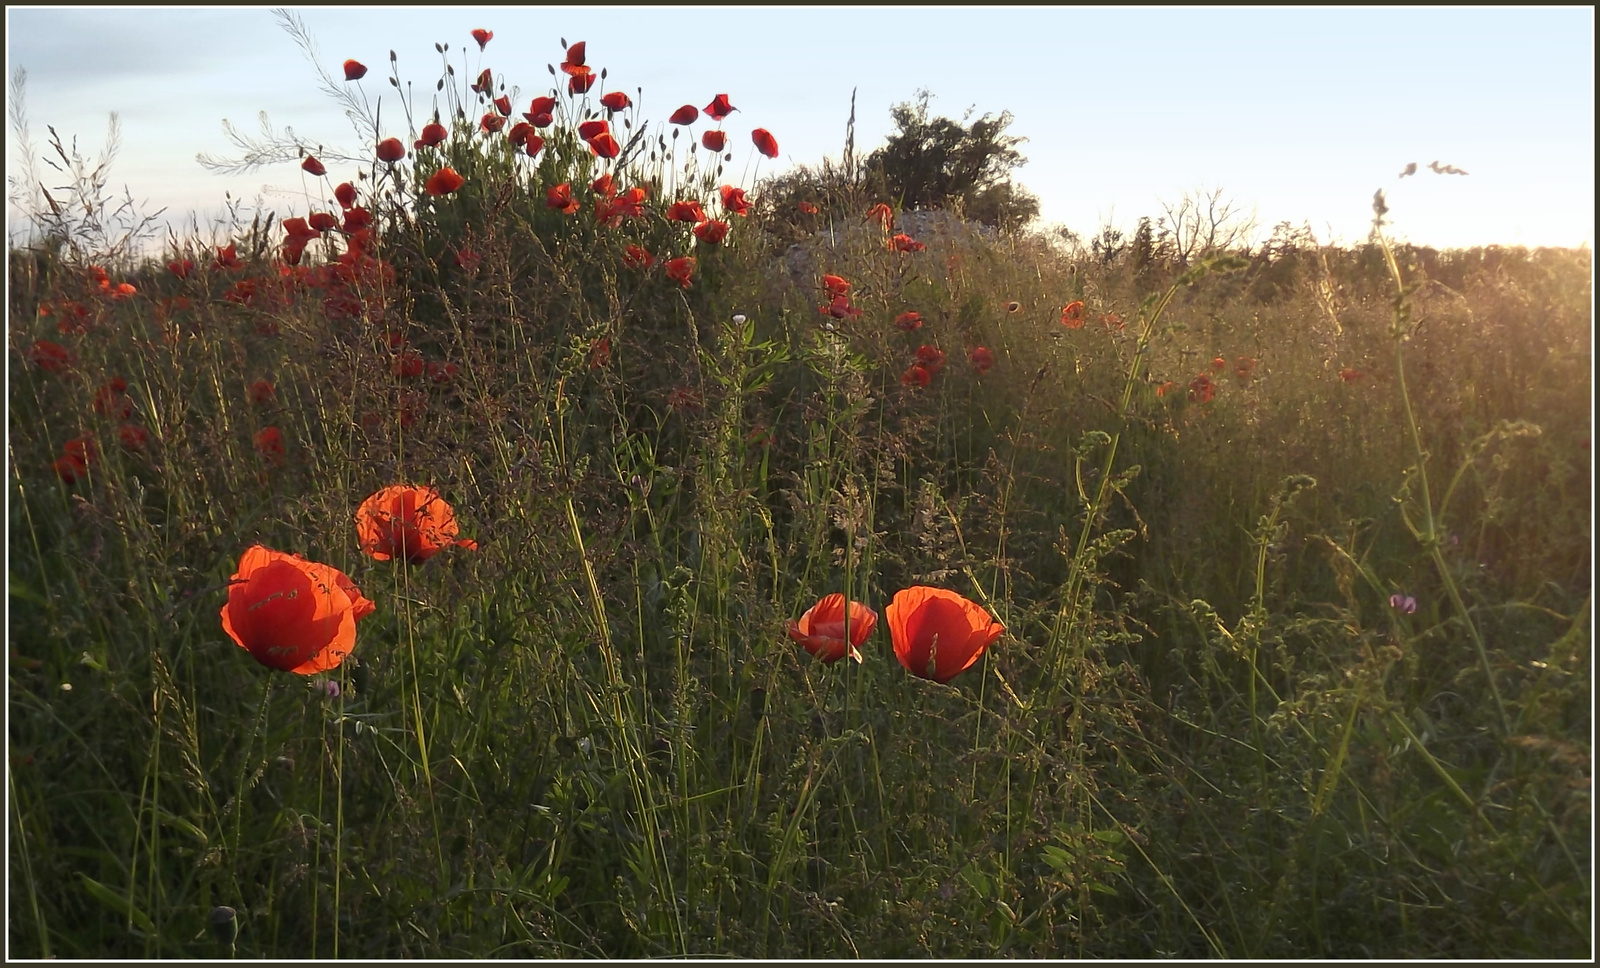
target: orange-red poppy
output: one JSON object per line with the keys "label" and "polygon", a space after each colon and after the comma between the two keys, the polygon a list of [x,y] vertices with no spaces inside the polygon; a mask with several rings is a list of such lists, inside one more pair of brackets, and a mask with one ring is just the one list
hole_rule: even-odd
{"label": "orange-red poppy", "polygon": [[770,132],[763,128],[756,128],[752,133],[752,139],[757,149],[762,155],[774,159],[778,157],[779,149],[776,139]]}
{"label": "orange-red poppy", "polygon": [[461,188],[465,179],[451,168],[446,167],[441,169],[429,178],[425,185],[425,190],[432,196],[440,196],[450,194]]}
{"label": "orange-red poppy", "polygon": [[894,224],[894,212],[886,203],[878,203],[867,210],[865,220],[879,222],[886,232]]}
{"label": "orange-red poppy", "polygon": [[1191,398],[1200,403],[1210,402],[1215,396],[1215,385],[1207,374],[1202,373],[1191,382],[1189,389]]}
{"label": "orange-red poppy", "polygon": [[1345,367],[1340,370],[1339,375],[1342,381],[1347,383],[1356,381],[1362,378],[1363,372],[1357,369],[1350,367]]}
{"label": "orange-red poppy", "polygon": [[480,74],[475,82],[470,87],[473,92],[482,94],[491,91],[493,87],[493,76],[491,71],[486,68]]}
{"label": "orange-red poppy", "polygon": [[819,661],[829,665],[848,655],[859,663],[863,658],[858,649],[872,633],[878,620],[876,612],[861,602],[849,602],[847,607],[845,597],[842,593],[832,593],[822,598],[796,622],[789,622],[787,629],[788,635]]}
{"label": "orange-red poppy", "polygon": [[525,152],[528,157],[535,157],[542,149],[545,143],[544,139],[540,136],[530,133],[524,137],[522,143]]}
{"label": "orange-red poppy", "polygon": [[390,137],[379,142],[376,148],[376,156],[381,161],[390,163],[399,161],[405,157],[405,150],[402,142],[397,138]]}
{"label": "orange-red poppy", "polygon": [[247,392],[252,403],[259,404],[269,403],[275,401],[275,387],[271,381],[264,379],[258,379],[249,385]]}
{"label": "orange-red poppy", "polygon": [[1215,372],[1219,372],[1227,367],[1227,361],[1224,357],[1219,355],[1211,361],[1211,369]]}
{"label": "orange-red poppy", "polygon": [[622,259],[624,265],[630,269],[641,270],[648,269],[654,262],[654,257],[647,249],[636,244],[628,244],[625,249]]}
{"label": "orange-red poppy", "polygon": [[351,183],[342,183],[333,190],[335,197],[343,210],[353,208],[357,200],[357,191]]}
{"label": "orange-red poppy", "polygon": [[903,385],[920,388],[929,386],[932,378],[932,373],[919,363],[911,365],[902,375],[901,380]]}
{"label": "orange-red poppy", "polygon": [[328,212],[316,212],[309,215],[308,223],[310,228],[319,234],[337,228],[339,224],[338,218]]}
{"label": "orange-red poppy", "polygon": [[229,245],[216,248],[215,267],[219,269],[232,270],[244,267],[244,263],[236,254],[236,244],[230,242]]}
{"label": "orange-red poppy", "polygon": [[326,174],[326,167],[313,155],[307,155],[302,162],[302,169],[315,177],[320,177]]}
{"label": "orange-red poppy", "polygon": [[285,461],[285,446],[283,436],[280,430],[274,426],[267,426],[253,435],[253,444],[258,453],[271,462],[280,465]]}
{"label": "orange-red poppy", "polygon": [[810,215],[817,215],[820,211],[819,207],[814,203],[807,201],[802,201],[798,203],[798,207],[801,212]]}
{"label": "orange-red poppy", "polygon": [[677,125],[691,125],[699,118],[699,110],[691,105],[685,104],[676,110],[669,118],[669,123]]}
{"label": "orange-red poppy", "polygon": [[588,142],[598,135],[609,131],[609,122],[603,119],[593,119],[582,122],[578,127],[579,137]]}
{"label": "orange-red poppy", "polygon": [[664,264],[665,272],[668,278],[678,283],[684,288],[689,288],[691,283],[691,277],[696,265],[696,260],[692,257],[681,257],[668,260]]}
{"label": "orange-red poppy", "polygon": [[220,612],[223,630],[242,648],[267,667],[309,676],[336,668],[355,649],[356,621],[372,613],[376,607],[345,574],[330,566],[255,545],[246,550],[229,584],[228,600]]}
{"label": "orange-red poppy", "polygon": [[746,217],[751,207],[744,189],[724,184],[719,190],[722,207],[728,213]]}
{"label": "orange-red poppy", "polygon": [[420,137],[413,146],[419,149],[425,147],[435,147],[448,139],[448,131],[443,125],[437,122],[431,122],[422,129]]}
{"label": "orange-red poppy", "polygon": [[926,245],[901,232],[893,236],[889,241],[889,246],[893,251],[906,252],[922,251],[926,249]]}
{"label": "orange-red poppy", "polygon": [[35,365],[48,372],[61,372],[71,367],[74,362],[73,354],[65,347],[52,341],[40,339],[34,342],[30,356]]}
{"label": "orange-red poppy", "polygon": [[943,351],[932,345],[922,345],[916,350],[915,355],[918,363],[928,369],[931,375],[937,373],[943,366],[947,357]]}
{"label": "orange-red poppy", "polygon": [[621,144],[611,132],[603,132],[588,143],[590,147],[598,157],[605,159],[617,158],[621,151]]}
{"label": "orange-red poppy", "polygon": [[547,188],[547,196],[546,203],[548,208],[559,210],[564,214],[571,214],[576,212],[580,206],[579,201],[573,198],[569,182]]}
{"label": "orange-red poppy", "polygon": [[540,96],[532,99],[529,111],[524,113],[524,117],[536,127],[546,127],[552,123],[554,111],[557,103],[555,98],[551,96]]}
{"label": "orange-red poppy", "polygon": [[988,648],[1006,630],[979,605],[952,591],[925,586],[913,586],[897,593],[885,613],[894,650],[901,664],[914,675],[945,683],[975,664]]}
{"label": "orange-red poppy", "polygon": [[631,99],[624,92],[614,91],[607,93],[600,98],[600,103],[610,111],[623,111],[632,105]]}
{"label": "orange-red poppy", "polygon": [[983,375],[992,367],[995,361],[992,352],[985,347],[979,346],[970,351],[969,360],[978,374]]}
{"label": "orange-red poppy", "polygon": [[851,286],[850,282],[836,275],[825,274],[822,278],[823,283],[830,296],[838,296],[847,294]]}
{"label": "orange-red poppy", "polygon": [[353,59],[347,59],[343,64],[343,68],[344,76],[346,81],[353,81],[358,80],[365,76],[368,70],[366,66]]}
{"label": "orange-red poppy", "polygon": [[908,332],[913,331],[922,327],[924,322],[919,312],[913,311],[909,311],[900,314],[893,322],[896,327]]}
{"label": "orange-red poppy", "polygon": [[141,425],[125,423],[118,428],[118,438],[121,445],[127,450],[141,452],[147,447],[149,439],[149,431]]}
{"label": "orange-red poppy", "polygon": [[709,129],[702,134],[701,143],[707,150],[718,153],[723,152],[726,146],[726,133],[719,129]]}
{"label": "orange-red poppy", "polygon": [[497,114],[493,111],[489,111],[484,114],[480,120],[480,128],[487,133],[495,133],[501,130],[505,124],[505,118]]}
{"label": "orange-red poppy", "polygon": [[609,173],[604,173],[595,179],[591,186],[592,190],[598,195],[608,197],[615,195],[616,191],[615,181],[613,175]]}
{"label": "orange-red poppy", "polygon": [[696,225],[693,230],[695,237],[703,243],[710,245],[720,244],[725,238],[730,228],[727,222],[719,220],[708,220]]}
{"label": "orange-red poppy", "polygon": [[580,41],[572,44],[567,48],[564,60],[560,66],[562,70],[571,73],[574,69],[583,68],[586,63],[586,41]]}
{"label": "orange-red poppy", "polygon": [[509,95],[501,95],[493,100],[493,105],[502,117],[510,116],[512,108]]}
{"label": "orange-red poppy", "polygon": [[569,78],[568,87],[570,94],[577,95],[587,93],[593,85],[596,79],[596,75],[589,72],[587,68],[574,68],[574,70],[581,70],[585,73],[575,74]]}
{"label": "orange-red poppy", "polygon": [[1085,308],[1082,300],[1076,300],[1066,305],[1062,311],[1061,321],[1064,326],[1074,329],[1083,328]]}
{"label": "orange-red poppy", "polygon": [[1236,359],[1234,368],[1235,376],[1240,379],[1248,379],[1251,375],[1257,364],[1257,359],[1252,357],[1242,356]]}
{"label": "orange-red poppy", "polygon": [[482,28],[476,28],[471,31],[471,35],[475,41],[480,45],[480,51],[486,48],[487,43],[494,37],[493,32]]}
{"label": "orange-red poppy", "polygon": [[713,102],[704,108],[704,112],[713,119],[718,121],[722,120],[738,109],[731,105],[727,94],[719,94],[714,97]]}
{"label": "orange-red poppy", "polygon": [[666,217],[670,220],[689,222],[701,222],[707,219],[699,200],[675,201],[668,208]]}
{"label": "orange-red poppy", "polygon": [[376,560],[404,559],[412,563],[423,562],[451,544],[470,549],[477,549],[477,543],[469,539],[458,538],[459,529],[451,506],[434,490],[426,487],[395,485],[380,490],[365,500],[358,509],[355,520],[361,550]]}

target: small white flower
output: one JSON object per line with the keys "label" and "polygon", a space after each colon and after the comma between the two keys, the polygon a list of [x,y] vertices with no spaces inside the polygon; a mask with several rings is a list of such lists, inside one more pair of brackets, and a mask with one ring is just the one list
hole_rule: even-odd
{"label": "small white flower", "polygon": [[747,318],[744,314],[734,314],[731,320],[736,324],[742,325],[746,322]]}

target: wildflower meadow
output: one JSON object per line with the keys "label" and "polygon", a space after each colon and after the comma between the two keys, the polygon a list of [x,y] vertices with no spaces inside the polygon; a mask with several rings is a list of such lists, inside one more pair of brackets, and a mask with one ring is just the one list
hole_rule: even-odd
{"label": "wildflower meadow", "polygon": [[[664,117],[647,117],[602,43],[550,41],[551,64],[497,63],[492,30],[439,42],[439,81],[413,88],[396,63],[333,65],[328,81],[369,136],[357,158],[288,140],[254,145],[253,162],[304,185],[293,210],[247,213],[222,237],[165,235],[157,255],[95,167],[58,140],[33,239],[8,251],[8,954],[14,958],[1521,958],[1591,956],[1592,263],[1588,248],[1433,250],[1394,243],[1382,192],[1368,243],[1336,248],[1286,223],[1265,242],[1188,244],[1169,232],[1055,236],[952,205],[908,205],[895,167],[857,155],[772,174],[782,136],[734,92],[708,91]],[[1010,187],[983,204],[1026,207]]]}

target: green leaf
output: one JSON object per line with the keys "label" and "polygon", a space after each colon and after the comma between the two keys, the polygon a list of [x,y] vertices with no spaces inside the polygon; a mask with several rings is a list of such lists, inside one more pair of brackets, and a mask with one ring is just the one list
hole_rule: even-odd
{"label": "green leaf", "polygon": [[79,872],[80,877],[87,892],[108,907],[127,918],[150,937],[156,934],[155,926],[148,917],[119,892]]}

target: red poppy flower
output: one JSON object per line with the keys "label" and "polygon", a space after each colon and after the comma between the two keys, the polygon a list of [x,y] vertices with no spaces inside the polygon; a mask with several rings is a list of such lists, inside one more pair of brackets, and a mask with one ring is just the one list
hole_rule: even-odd
{"label": "red poppy flower", "polygon": [[861,317],[862,311],[857,307],[853,306],[848,296],[842,293],[833,296],[829,304],[819,306],[819,312],[837,319],[842,319],[848,317]]}
{"label": "red poppy flower", "polygon": [[728,147],[728,133],[715,128],[711,128],[700,136],[700,142],[709,151],[719,152]]}
{"label": "red poppy flower", "polygon": [[128,382],[120,377],[115,377],[97,390],[92,402],[92,409],[97,413],[113,417],[120,420],[126,419],[132,412],[134,404],[131,398],[126,393]]}
{"label": "red poppy flower", "polygon": [[908,311],[898,315],[894,321],[895,326],[907,332],[914,331],[922,327],[924,322],[919,312],[913,311]]}
{"label": "red poppy flower", "polygon": [[699,201],[694,200],[672,202],[667,211],[666,216],[669,220],[689,222],[703,222],[707,217]]}
{"label": "red poppy flower", "polygon": [[358,539],[362,551],[376,560],[404,559],[415,564],[426,560],[452,544],[473,550],[478,547],[474,540],[457,538],[459,529],[451,507],[433,488],[396,485],[384,488],[367,498],[359,507],[355,517]]}
{"label": "red poppy flower", "polygon": [[1258,362],[1254,357],[1242,357],[1236,359],[1234,368],[1235,376],[1241,380],[1249,378]]}
{"label": "red poppy flower", "polygon": [[356,622],[377,609],[348,577],[333,567],[255,545],[246,550],[229,584],[228,601],[221,611],[221,624],[228,636],[266,667],[309,676],[336,668],[355,647]]}
{"label": "red poppy flower", "polygon": [[52,462],[52,468],[60,480],[67,484],[73,484],[87,476],[87,464],[79,457],[72,455],[68,455],[58,458]]}
{"label": "red poppy flower", "polygon": [[572,44],[567,48],[564,60],[561,66],[563,70],[582,67],[586,64],[586,41],[580,41]]}
{"label": "red poppy flower", "polygon": [[1120,315],[1114,312],[1105,313],[1101,318],[1102,324],[1109,329],[1114,328],[1120,330],[1124,328],[1124,321]]}
{"label": "red poppy flower", "polygon": [[1084,323],[1084,304],[1080,299],[1067,304],[1063,309],[1061,319],[1062,325],[1072,329],[1080,329]]}
{"label": "red poppy flower", "polygon": [[66,441],[63,445],[62,450],[65,457],[72,458],[86,466],[94,463],[98,457],[98,446],[93,434],[84,434]]}
{"label": "red poppy flower", "polygon": [[326,168],[314,155],[307,155],[302,162],[302,169],[315,177],[320,177],[326,174]]}
{"label": "red poppy flower", "polygon": [[508,95],[502,95],[493,100],[493,105],[500,115],[504,117],[509,116],[512,110],[511,102]]}
{"label": "red poppy flower", "polygon": [[118,439],[121,446],[130,451],[141,452],[148,446],[149,438],[149,431],[141,425],[125,423],[118,428]]}
{"label": "red poppy flower", "polygon": [[351,245],[355,246],[360,243],[356,236],[371,225],[372,216],[370,211],[362,207],[351,207],[343,213],[343,231],[352,234]]}
{"label": "red poppy flower", "polygon": [[839,276],[825,274],[822,279],[825,288],[831,296],[839,296],[848,293],[851,285],[848,281]]}
{"label": "red poppy flower", "polygon": [[252,403],[261,404],[272,402],[275,398],[275,387],[271,382],[265,379],[258,379],[248,386],[248,395]]}
{"label": "red poppy flower", "polygon": [[777,159],[779,152],[778,143],[773,135],[764,128],[756,128],[752,133],[753,142],[760,153],[769,158]]}
{"label": "red poppy flower", "polygon": [[349,209],[353,207],[357,199],[357,191],[351,183],[342,183],[333,190],[335,197],[342,209]]}
{"label": "red poppy flower", "polygon": [[505,118],[492,111],[485,113],[480,120],[480,126],[482,130],[488,133],[494,133],[499,131],[505,126]]}
{"label": "red poppy flower", "polygon": [[280,430],[272,425],[264,428],[253,435],[253,444],[256,450],[264,457],[276,464],[282,464],[285,458],[285,446],[283,436]]}
{"label": "red poppy flower", "polygon": [[311,228],[306,219],[299,217],[291,217],[283,220],[282,225],[288,236],[294,239],[314,239],[320,234]]}
{"label": "red poppy flower", "polygon": [[470,87],[473,92],[482,94],[491,91],[493,86],[493,79],[492,72],[488,69],[484,69],[480,74],[477,79]]}
{"label": "red poppy flower", "polygon": [[186,279],[194,271],[195,263],[191,260],[183,259],[171,261],[167,264],[168,269],[176,276],[181,279]]}
{"label": "red poppy flower", "polygon": [[425,147],[435,147],[448,139],[448,131],[443,125],[437,122],[431,122],[422,129],[420,138],[415,142],[414,147],[418,149]]}
{"label": "red poppy flower", "polygon": [[1207,374],[1202,373],[1191,382],[1189,389],[1191,398],[1200,403],[1210,402],[1215,397],[1215,385]]}
{"label": "red poppy flower", "polygon": [[426,182],[425,189],[429,195],[437,197],[450,194],[461,188],[464,183],[464,178],[449,167],[445,167],[436,172]]}
{"label": "red poppy flower", "polygon": [[800,201],[798,205],[799,210],[804,213],[810,215],[814,215],[818,214],[820,210],[818,206],[813,203],[806,201]]}
{"label": "red poppy flower", "polygon": [[621,145],[611,132],[604,132],[589,142],[591,148],[598,157],[606,159],[616,158],[621,153]]}
{"label": "red poppy flower", "polygon": [[471,35],[475,41],[479,44],[481,50],[485,49],[487,44],[494,36],[493,32],[482,28],[476,28],[471,31]]}
{"label": "red poppy flower", "polygon": [[600,98],[600,103],[610,111],[620,111],[629,108],[632,104],[631,99],[624,92],[615,91],[607,93]]}
{"label": "red poppy flower", "polygon": [[929,386],[932,378],[932,373],[920,364],[913,364],[902,374],[901,381],[903,385],[920,388]]}
{"label": "red poppy flower", "polygon": [[609,123],[602,119],[593,119],[581,123],[578,128],[578,133],[581,139],[589,141],[600,134],[609,132]]}
{"label": "red poppy flower", "polygon": [[[541,96],[532,99],[529,110],[523,115],[537,127],[544,127],[550,124],[557,102],[553,96]],[[541,123],[540,118],[544,118]]]}
{"label": "red poppy flower", "polygon": [[699,116],[699,110],[691,105],[685,104],[675,111],[669,118],[669,123],[677,125],[689,125],[695,123]]}
{"label": "red poppy flower", "polygon": [[918,347],[915,354],[918,363],[928,369],[931,374],[937,373],[945,363],[946,355],[942,350],[930,345],[923,345]]}
{"label": "red poppy flower", "polygon": [[410,349],[404,349],[392,362],[391,369],[395,376],[402,379],[414,379],[422,374],[424,369],[424,360],[417,351]]}
{"label": "red poppy flower", "polygon": [[692,257],[681,257],[669,260],[664,264],[665,272],[668,278],[678,283],[684,288],[689,288],[691,283],[691,277],[696,265],[696,260]]}
{"label": "red poppy flower", "polygon": [[902,665],[914,675],[945,683],[976,663],[986,650],[1006,630],[979,605],[952,591],[924,586],[913,586],[897,593],[885,612],[895,653]]}
{"label": "red poppy flower", "polygon": [[376,156],[381,161],[391,163],[399,161],[405,157],[405,150],[402,142],[397,138],[392,137],[382,140],[376,147]]}
{"label": "red poppy flower", "polygon": [[637,270],[646,270],[654,264],[654,257],[648,250],[636,244],[630,244],[625,248],[622,260],[626,267]]}
{"label": "red poppy flower", "polygon": [[900,252],[908,252],[921,251],[927,249],[925,244],[915,240],[908,235],[902,233],[894,235],[889,242],[889,246],[892,250]]}
{"label": "red poppy flower", "polygon": [[859,663],[863,659],[858,649],[872,633],[878,620],[876,612],[861,602],[847,602],[842,593],[832,593],[822,598],[796,622],[789,622],[787,629],[788,635],[819,661],[829,665],[848,655]]}
{"label": "red poppy flower", "polygon": [[894,224],[894,210],[884,203],[880,202],[867,210],[867,221],[876,222],[882,226],[886,233]]}
{"label": "red poppy flower", "polygon": [[525,121],[519,121],[510,128],[507,135],[508,141],[514,146],[520,147],[525,145],[527,137],[533,136],[534,129],[532,125]]}
{"label": "red poppy flower", "polygon": [[308,217],[308,224],[311,229],[320,234],[337,228],[339,224],[338,218],[330,213],[324,212],[315,212]]}
{"label": "red poppy flower", "polygon": [[1363,372],[1357,369],[1350,367],[1345,367],[1340,370],[1339,375],[1342,381],[1347,383],[1356,381],[1362,378]]}
{"label": "red poppy flower", "polygon": [[226,246],[216,248],[215,268],[230,270],[241,268],[245,265],[238,257],[236,253],[236,246],[233,242]]}
{"label": "red poppy flower", "polygon": [[607,366],[610,360],[611,352],[611,343],[609,337],[603,336],[591,342],[588,358],[590,369],[601,369]]}
{"label": "red poppy flower", "polygon": [[572,197],[570,183],[563,183],[547,189],[547,207],[558,210],[565,214],[573,214],[579,209],[579,202]]}
{"label": "red poppy flower", "polygon": [[475,273],[482,259],[481,255],[469,246],[464,246],[454,254],[453,259],[455,265],[470,274]]}
{"label": "red poppy flower", "polygon": [[583,68],[584,73],[574,74],[569,79],[568,85],[569,93],[579,95],[587,93],[592,87],[596,79],[596,75],[587,72],[587,68]]}
{"label": "red poppy flower", "polygon": [[730,228],[727,222],[719,220],[708,220],[696,225],[693,230],[693,234],[703,243],[710,245],[720,244],[725,238]]}
{"label": "red poppy flower", "polygon": [[746,217],[751,207],[744,189],[725,185],[719,189],[722,206],[725,212]]}
{"label": "red poppy flower", "polygon": [[980,346],[973,349],[969,354],[969,361],[980,376],[986,373],[992,368],[995,361],[992,352],[984,347]]}
{"label": "red poppy flower", "polygon": [[614,195],[616,191],[613,175],[609,173],[604,173],[595,179],[591,186],[592,190],[599,195],[608,197]]}
{"label": "red poppy flower", "polygon": [[364,77],[368,70],[366,66],[353,59],[348,59],[343,64],[343,68],[344,76],[346,81],[355,81]]}
{"label": "red poppy flower", "polygon": [[34,342],[30,355],[32,360],[39,368],[48,372],[60,372],[69,368],[74,362],[73,354],[65,347],[52,341],[40,339]]}
{"label": "red poppy flower", "polygon": [[1160,398],[1165,397],[1168,393],[1175,389],[1178,385],[1173,381],[1165,381],[1155,388],[1156,397]]}
{"label": "red poppy flower", "polygon": [[1219,372],[1227,367],[1226,357],[1218,356],[1211,361],[1211,369],[1215,372]]}
{"label": "red poppy flower", "polygon": [[435,384],[448,384],[460,373],[460,366],[455,362],[429,361],[427,365],[427,374],[429,381]]}
{"label": "red poppy flower", "polygon": [[730,105],[727,94],[717,94],[711,103],[704,108],[705,113],[714,120],[721,121],[737,109]]}

